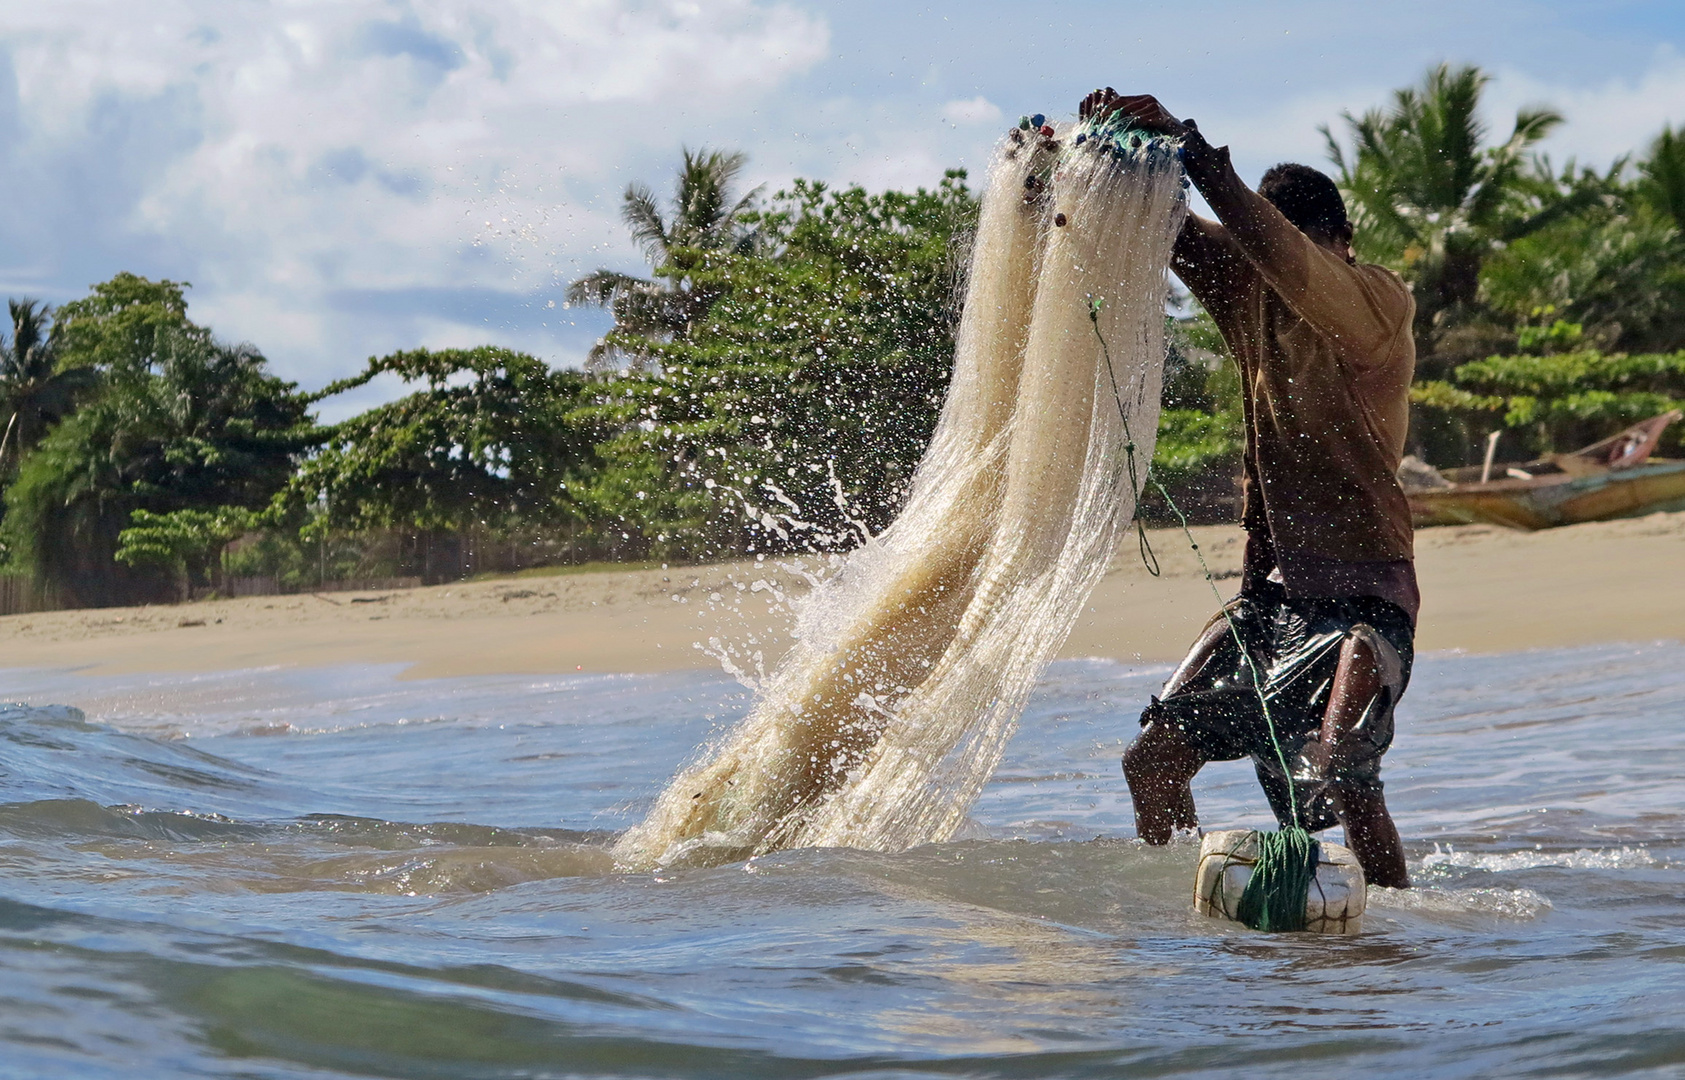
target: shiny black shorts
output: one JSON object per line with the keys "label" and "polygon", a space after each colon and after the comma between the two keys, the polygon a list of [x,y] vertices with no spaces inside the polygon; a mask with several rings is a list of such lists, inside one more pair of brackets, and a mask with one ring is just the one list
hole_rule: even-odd
{"label": "shiny black shorts", "polygon": [[[1223,630],[1220,643],[1204,665],[1171,694],[1156,700],[1142,713],[1141,725],[1171,724],[1205,761],[1225,761],[1251,757],[1277,820],[1284,826],[1293,821],[1292,805],[1297,804],[1299,825],[1315,831],[1337,823],[1330,784],[1381,790],[1380,763],[1393,738],[1393,708],[1407,685],[1413,661],[1413,625],[1404,610],[1378,597],[1288,599],[1280,586],[1266,581],[1261,589],[1237,597],[1227,608],[1240,642],[1215,618],[1210,627]],[[1301,766],[1300,755],[1307,741],[1318,735],[1331,693],[1342,645],[1352,637],[1366,638],[1381,661],[1382,687],[1349,735],[1364,741],[1338,776],[1317,777]]]}

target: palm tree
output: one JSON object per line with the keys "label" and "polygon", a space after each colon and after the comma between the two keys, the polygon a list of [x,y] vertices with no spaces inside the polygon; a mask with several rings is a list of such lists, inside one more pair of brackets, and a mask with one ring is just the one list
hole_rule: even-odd
{"label": "palm tree", "polygon": [[1667,216],[1676,227],[1685,232],[1685,133],[1676,133],[1670,125],[1665,127],[1651,146],[1649,156],[1639,164],[1640,178],[1638,184],[1638,195],[1655,210]]}
{"label": "palm tree", "polygon": [[49,427],[74,410],[76,395],[93,381],[94,373],[85,367],[58,371],[56,344],[47,329],[52,309],[36,300],[8,300],[12,326],[10,341],[0,336],[0,413],[7,417],[0,440],[0,470],[4,469],[9,455],[13,465],[39,441]]}
{"label": "palm tree", "polygon": [[1395,91],[1392,107],[1344,117],[1354,145],[1349,154],[1325,126],[1321,129],[1351,212],[1363,255],[1401,270],[1413,284],[1418,306],[1418,349],[1429,352],[1435,331],[1469,311],[1476,304],[1481,264],[1489,254],[1596,199],[1591,186],[1566,190],[1546,166],[1530,159],[1527,152],[1561,123],[1563,116],[1548,107],[1525,108],[1517,112],[1511,134],[1499,145],[1482,148],[1488,130],[1477,114],[1482,93],[1491,78],[1477,67],[1439,65],[1428,72],[1419,86]]}
{"label": "palm tree", "polygon": [[741,220],[761,189],[757,188],[733,202],[730,191],[748,159],[741,153],[684,149],[670,219],[664,217],[651,190],[643,184],[630,184],[623,195],[622,217],[661,282],[603,269],[571,283],[565,296],[570,304],[606,307],[615,315],[615,329],[592,348],[587,360],[588,369],[605,370],[623,356],[633,368],[647,366],[650,357],[643,344],[669,340],[693,322],[716,298],[709,290],[698,288],[689,276],[705,251],[729,250],[745,253],[753,249],[757,234]]}

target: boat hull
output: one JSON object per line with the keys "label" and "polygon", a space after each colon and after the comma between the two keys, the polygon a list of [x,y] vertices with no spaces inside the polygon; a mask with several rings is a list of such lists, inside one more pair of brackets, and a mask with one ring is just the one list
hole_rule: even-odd
{"label": "boat hull", "polygon": [[1497,480],[1482,484],[1462,484],[1439,490],[1408,492],[1415,526],[1490,523],[1528,531],[1586,522],[1638,516],[1650,513],[1685,510],[1685,461],[1653,461],[1629,468],[1588,476],[1549,475],[1528,479]]}

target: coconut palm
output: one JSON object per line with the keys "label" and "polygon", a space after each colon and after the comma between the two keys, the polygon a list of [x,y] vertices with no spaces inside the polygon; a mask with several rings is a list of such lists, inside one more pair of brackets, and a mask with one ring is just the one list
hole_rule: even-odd
{"label": "coconut palm", "polygon": [[1639,164],[1640,177],[1637,187],[1640,198],[1658,212],[1665,214],[1678,229],[1685,230],[1685,133],[1676,133],[1670,125],[1665,127],[1651,145],[1649,156]]}
{"label": "coconut palm", "polygon": [[566,294],[569,303],[609,308],[615,318],[615,329],[592,349],[586,362],[589,369],[604,370],[623,357],[632,368],[648,364],[648,353],[640,345],[667,340],[684,329],[716,299],[708,290],[696,286],[689,276],[704,252],[722,250],[745,252],[753,248],[757,234],[741,220],[760,189],[733,200],[731,190],[748,159],[743,153],[684,149],[670,218],[664,216],[651,189],[641,184],[630,184],[623,195],[622,217],[661,282],[603,269],[571,283]]}
{"label": "coconut palm", "polygon": [[50,427],[73,410],[77,393],[93,382],[93,371],[81,368],[58,371],[57,350],[48,329],[52,310],[41,302],[25,299],[8,301],[12,327],[9,340],[0,336],[0,415],[5,415],[4,432],[0,437],[0,471],[33,448]]}
{"label": "coconut palm", "polygon": [[1566,190],[1527,153],[1564,120],[1551,108],[1535,107],[1518,110],[1511,133],[1498,146],[1482,147],[1488,130],[1478,115],[1481,94],[1491,78],[1477,67],[1440,65],[1430,70],[1419,86],[1395,91],[1392,107],[1344,117],[1354,146],[1348,153],[1325,126],[1321,128],[1356,227],[1361,254],[1399,269],[1412,282],[1418,303],[1418,345],[1430,348],[1434,330],[1472,308],[1477,298],[1480,268],[1487,255],[1569,213],[1596,197],[1592,190]]}

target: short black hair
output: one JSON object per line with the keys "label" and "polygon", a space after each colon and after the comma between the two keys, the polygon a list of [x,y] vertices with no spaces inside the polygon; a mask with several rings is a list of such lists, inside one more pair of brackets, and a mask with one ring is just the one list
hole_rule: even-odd
{"label": "short black hair", "polygon": [[1334,181],[1324,173],[1303,164],[1281,163],[1269,169],[1259,182],[1258,193],[1270,202],[1301,231],[1331,238],[1337,237],[1350,226],[1344,201]]}

